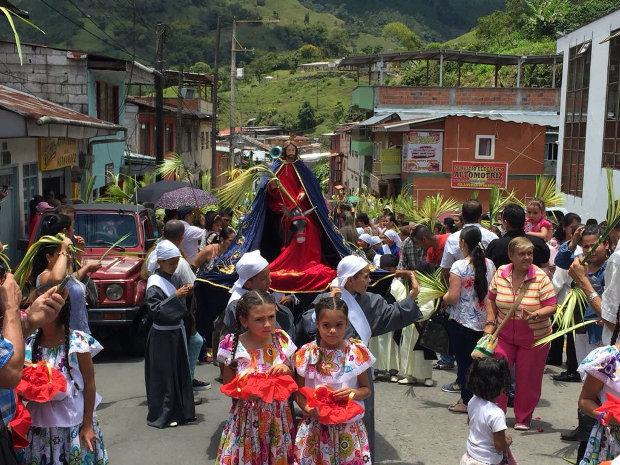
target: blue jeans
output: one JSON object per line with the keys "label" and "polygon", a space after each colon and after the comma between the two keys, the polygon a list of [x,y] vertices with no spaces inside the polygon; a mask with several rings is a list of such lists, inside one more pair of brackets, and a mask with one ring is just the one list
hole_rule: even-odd
{"label": "blue jeans", "polygon": [[440,356],[440,362],[444,364],[451,364],[455,363],[456,359],[454,355],[451,355],[439,354]]}
{"label": "blue jeans", "polygon": [[203,338],[197,331],[194,335],[189,338],[188,347],[188,354],[189,362],[190,374],[192,381],[194,378],[195,368],[198,360],[198,356],[203,343]]}
{"label": "blue jeans", "polygon": [[464,404],[467,404],[473,395],[470,391],[465,388],[469,368],[472,362],[471,353],[474,349],[478,340],[482,337],[484,331],[475,331],[464,326],[458,323],[454,320],[450,320],[448,328],[450,338],[450,342],[452,350],[456,359],[457,367],[457,381],[461,389],[461,397]]}

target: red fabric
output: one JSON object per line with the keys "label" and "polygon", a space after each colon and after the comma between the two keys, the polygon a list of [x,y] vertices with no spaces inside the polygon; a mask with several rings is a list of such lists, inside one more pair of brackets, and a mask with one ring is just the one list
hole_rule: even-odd
{"label": "red fabric", "polygon": [[438,265],[441,263],[442,258],[446,242],[448,238],[449,234],[440,234],[436,237],[438,237],[438,243],[436,248],[432,247],[427,249],[426,260],[428,263]]}
{"label": "red fabric", "polygon": [[[337,271],[320,262],[321,252],[320,230],[312,222],[308,220],[305,233],[295,234],[290,243],[283,251],[270,265],[271,288],[276,291],[285,292],[308,291],[318,291],[325,290],[336,276]],[[306,237],[302,243],[297,241],[297,237],[302,235]],[[310,216],[315,216],[313,212]]]}
{"label": "red fabric", "polygon": [[319,418],[319,422],[326,424],[337,424],[344,423],[365,412],[363,407],[356,402],[350,399],[335,399],[332,390],[325,386],[319,386],[313,390],[308,387],[302,387],[299,391],[305,396],[308,406],[318,408]]}
{"label": "red fabric", "polygon": [[599,407],[594,410],[598,413],[604,413],[600,421],[604,426],[608,426],[612,420],[616,423],[620,423],[620,400],[611,393],[606,393],[606,402]]}
{"label": "red fabric", "polygon": [[27,439],[27,434],[32,422],[30,413],[25,407],[20,397],[16,395],[16,409],[13,418],[10,423],[12,439],[14,449],[22,449],[28,446],[29,442]]}
{"label": "red fabric", "polygon": [[38,363],[23,369],[22,378],[16,389],[26,400],[38,402],[45,402],[50,401],[59,391],[66,392],[66,381],[63,375],[57,370],[48,366],[43,363]]}
{"label": "red fabric", "polygon": [[288,375],[282,375],[270,376],[264,373],[252,373],[245,375],[238,375],[230,382],[220,387],[220,391],[227,396],[247,400],[252,396],[257,397],[267,403],[275,401],[282,402],[288,399],[293,392],[297,391],[298,387],[292,377]]}
{"label": "red fabric", "polygon": [[[298,206],[301,211],[308,211],[312,206],[307,196],[297,204],[293,204],[287,196],[281,192],[279,188],[268,188],[267,193],[267,203],[269,208],[275,213],[282,214],[282,206],[284,205],[287,209],[292,210]],[[286,163],[281,166],[276,175],[283,186],[293,199],[297,200],[298,195],[305,192],[302,184],[293,165]]]}

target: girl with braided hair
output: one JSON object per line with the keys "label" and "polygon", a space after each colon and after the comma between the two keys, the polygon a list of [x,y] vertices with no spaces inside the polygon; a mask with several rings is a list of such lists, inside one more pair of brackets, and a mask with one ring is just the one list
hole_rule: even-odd
{"label": "girl with braided hair", "polygon": [[[367,372],[376,359],[361,341],[351,338],[345,340],[345,333],[348,323],[348,306],[340,297],[324,297],[318,301],[315,307],[317,334],[316,340],[305,345],[296,353],[295,360],[298,385],[313,388],[324,385],[333,390],[334,399],[346,399],[350,397],[363,407],[363,400],[371,395],[369,378]],[[333,424],[320,424],[317,408],[308,407],[305,396],[298,392],[295,399],[304,413],[304,417],[299,426],[296,438],[297,458],[299,465],[330,465],[335,462],[341,465],[371,464],[370,444],[363,420],[363,412],[345,423]]]}
{"label": "girl with braided hair", "polygon": [[[32,418],[32,425],[28,432],[29,447],[18,451],[18,463],[26,465],[63,465],[69,463],[107,465],[108,458],[95,410],[101,399],[96,390],[92,358],[104,348],[90,335],[78,330],[71,330],[69,326],[71,307],[68,299],[55,320],[43,326],[33,335],[26,339],[25,359],[34,363],[43,362],[61,372],[66,380],[66,391],[57,393],[51,401],[40,403],[32,401],[28,402],[27,408]],[[40,295],[53,285],[47,284],[38,288],[34,293]]]}
{"label": "girl with braided hair", "polygon": [[613,333],[610,345],[597,348],[590,352],[580,365],[577,371],[586,377],[578,401],[579,409],[588,416],[597,420],[592,429],[588,440],[586,450],[580,465],[593,465],[608,460],[612,460],[620,455],[620,425],[613,421],[607,426],[602,424],[602,415],[594,410],[607,400],[608,393],[620,398],[620,344],[616,343],[620,327],[620,306],[617,313],[615,329]]}
{"label": "girl with braided hair", "polygon": [[[276,328],[276,305],[274,299],[268,292],[261,290],[249,290],[242,295],[236,306],[236,323],[234,333],[228,334],[220,343],[217,355],[218,362],[223,364],[223,381],[226,385],[239,373],[266,373],[270,375],[291,375],[293,359],[296,347],[286,332]],[[294,463],[294,429],[291,411],[287,401],[267,403],[257,398],[247,400],[233,399],[229,418],[224,427],[215,464],[260,465],[285,465]],[[242,334],[242,328],[247,329]]]}

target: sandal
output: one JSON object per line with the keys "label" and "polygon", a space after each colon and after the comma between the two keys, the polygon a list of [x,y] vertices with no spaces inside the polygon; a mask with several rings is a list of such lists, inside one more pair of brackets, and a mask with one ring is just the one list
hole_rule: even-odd
{"label": "sandal", "polygon": [[456,403],[448,407],[448,410],[455,413],[468,413],[467,405],[463,403],[461,399],[458,399],[460,400]]}

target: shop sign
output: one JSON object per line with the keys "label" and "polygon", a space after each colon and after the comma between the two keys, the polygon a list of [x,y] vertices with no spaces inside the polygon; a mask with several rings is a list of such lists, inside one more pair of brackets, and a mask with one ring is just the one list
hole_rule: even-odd
{"label": "shop sign", "polygon": [[392,175],[401,173],[401,148],[382,148],[381,151],[381,175]]}
{"label": "shop sign", "polygon": [[403,147],[404,145],[403,168],[403,172],[440,172],[442,168],[443,138],[443,132],[439,131],[411,131],[404,134]]}
{"label": "shop sign", "polygon": [[61,138],[41,138],[39,141],[38,154],[40,171],[46,171],[69,167],[73,166],[77,164],[77,144],[75,139]]}
{"label": "shop sign", "polygon": [[458,188],[490,189],[494,186],[505,189],[507,187],[508,169],[507,163],[487,162],[453,161],[451,175],[451,188]]}

